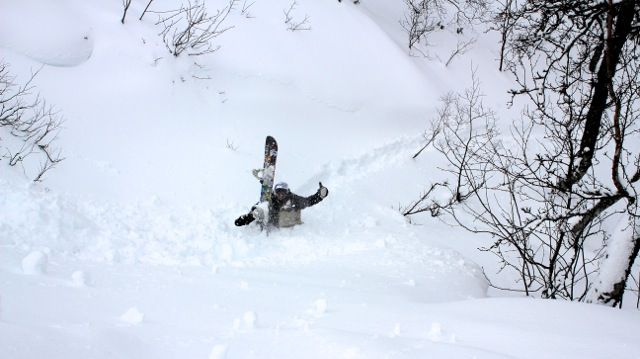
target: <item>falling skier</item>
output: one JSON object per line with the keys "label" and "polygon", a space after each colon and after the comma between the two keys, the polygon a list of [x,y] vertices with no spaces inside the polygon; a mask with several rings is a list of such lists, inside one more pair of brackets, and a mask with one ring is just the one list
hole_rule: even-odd
{"label": "falling skier", "polygon": [[[275,174],[275,167],[278,150],[277,141],[272,137],[267,135],[265,147],[264,167],[260,170],[254,170],[254,175],[260,180],[261,186],[260,201],[253,207],[249,213],[241,216],[235,220],[235,226],[241,226],[246,225],[251,223],[257,219],[261,226],[266,226],[268,229],[272,227],[290,227],[302,223],[300,213],[302,209],[315,205],[324,199],[328,194],[328,189],[320,183],[318,191],[314,195],[307,197],[303,197],[293,193],[289,189],[288,185],[284,182],[279,182],[272,190]],[[275,197],[271,194],[275,191]]]}
{"label": "falling skier", "polygon": [[314,205],[322,201],[328,194],[328,189],[320,183],[316,193],[308,197],[303,197],[291,192],[286,182],[280,182],[274,186],[274,194],[266,206],[259,204],[253,207],[250,212],[239,217],[235,222],[235,226],[241,226],[249,224],[257,219],[261,221],[268,226],[275,227],[291,227],[298,224],[302,224],[301,217],[301,210]]}

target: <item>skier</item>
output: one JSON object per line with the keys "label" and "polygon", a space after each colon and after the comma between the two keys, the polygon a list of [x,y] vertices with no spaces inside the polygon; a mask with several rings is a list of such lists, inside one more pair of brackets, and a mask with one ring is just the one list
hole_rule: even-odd
{"label": "skier", "polygon": [[[319,182],[319,187],[316,193],[308,197],[303,197],[291,192],[286,182],[279,182],[274,187],[274,195],[268,203],[268,217],[266,221],[267,226],[280,227],[291,227],[298,224],[302,224],[301,217],[301,210],[314,205],[320,202],[328,196],[328,189]],[[264,209],[257,205],[252,207],[251,211],[235,220],[235,225],[239,226],[248,225],[258,218],[265,223],[265,218]]]}

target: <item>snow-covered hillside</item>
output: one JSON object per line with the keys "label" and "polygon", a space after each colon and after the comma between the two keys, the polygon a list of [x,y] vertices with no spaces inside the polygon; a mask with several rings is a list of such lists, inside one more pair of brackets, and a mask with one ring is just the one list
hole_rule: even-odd
{"label": "snow-covered hillside", "polygon": [[[505,92],[510,80],[496,70],[493,34],[484,34],[469,53],[446,66],[438,59],[449,51],[446,32],[433,39],[435,55],[429,59],[407,55],[401,25],[404,6],[401,0],[323,1],[299,0],[291,15],[300,20],[308,16],[311,30],[290,32],[283,20],[291,0],[258,0],[243,14],[239,5],[226,21],[234,27],[216,40],[221,50],[209,55],[173,57],[164,46],[153,12],[138,20],[147,1],[134,1],[123,26],[121,1],[41,0],[0,0],[0,56],[20,82],[40,68],[34,83],[41,95],[64,115],[66,122],[56,142],[66,159],[46,175],[43,183],[30,182],[32,167],[0,167],[0,358],[472,358],[635,358],[640,349],[634,335],[640,328],[640,314],[590,305],[512,298],[489,288],[482,269],[493,276],[498,267],[490,255],[476,250],[485,240],[427,218],[410,225],[397,210],[417,197],[433,177],[439,163],[427,154],[412,160],[442,94],[469,85],[471,69],[477,67],[489,105],[505,115]],[[303,225],[266,234],[253,226],[238,228],[232,222],[259,198],[259,186],[250,170],[262,166],[264,139],[269,134],[279,140],[276,181],[287,181],[295,193],[312,195],[321,181],[331,191],[327,200],[303,212]],[[173,0],[155,0],[151,8],[158,11],[176,8]],[[225,6],[225,1],[207,1],[210,10]]]}

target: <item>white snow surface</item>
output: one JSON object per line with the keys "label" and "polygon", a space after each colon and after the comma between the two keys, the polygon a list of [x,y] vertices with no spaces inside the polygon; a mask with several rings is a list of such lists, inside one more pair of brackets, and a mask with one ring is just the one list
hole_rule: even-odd
{"label": "white snow surface", "polygon": [[[283,12],[292,2],[283,0],[255,1],[247,16],[236,9],[228,20],[235,27],[216,40],[222,49],[210,56],[173,58],[164,47],[153,13],[138,19],[147,1],[134,1],[123,26],[121,1],[43,0],[0,0],[0,55],[20,82],[40,68],[34,83],[41,94],[67,118],[57,143],[66,159],[40,183],[29,183],[29,168],[0,167],[0,358],[508,358],[639,358],[640,314],[634,310],[616,310],[600,306],[514,297],[489,289],[482,267],[491,275],[498,267],[491,256],[476,249],[487,242],[428,217],[410,225],[397,210],[417,197],[437,172],[438,163],[429,155],[430,149],[413,161],[442,93],[469,85],[471,66],[478,68],[487,102],[503,115],[509,78],[497,71],[494,34],[483,34],[471,52],[446,67],[436,58],[446,58],[447,33],[434,40],[435,60],[407,55],[399,22],[404,2],[383,0],[337,1],[298,0],[293,15],[300,20],[309,15],[311,31],[288,32]],[[237,229],[232,221],[258,200],[259,187],[250,170],[261,166],[265,136],[272,135],[280,142],[275,181],[287,181],[294,192],[310,196],[321,182],[331,191],[325,201],[303,212],[303,225],[266,234],[253,225]],[[171,9],[176,3],[165,0],[152,2],[155,11]],[[211,10],[225,2],[208,1]]]}

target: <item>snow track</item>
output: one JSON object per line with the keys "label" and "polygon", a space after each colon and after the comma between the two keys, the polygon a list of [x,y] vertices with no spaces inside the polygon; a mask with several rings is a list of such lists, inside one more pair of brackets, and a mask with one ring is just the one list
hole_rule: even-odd
{"label": "snow track", "polygon": [[[145,263],[157,265],[232,266],[276,266],[290,264],[307,264],[342,256],[352,256],[368,252],[383,259],[379,262],[392,265],[400,260],[415,264],[425,260],[440,263],[440,267],[455,266],[462,258],[453,254],[443,255],[441,250],[425,245],[423,236],[413,227],[407,224],[395,209],[374,204],[379,198],[361,193],[368,190],[361,182],[373,183],[372,176],[378,176],[385,172],[395,172],[408,163],[408,154],[420,141],[416,139],[396,141],[357,158],[345,160],[335,165],[329,164],[309,183],[315,183],[316,178],[324,181],[330,186],[331,194],[325,201],[303,212],[304,225],[272,232],[268,237],[255,226],[237,228],[232,225],[233,219],[247,209],[244,205],[232,204],[209,208],[179,207],[167,204],[158,198],[131,205],[91,201],[67,197],[50,192],[37,185],[19,185],[8,180],[0,180],[0,212],[11,214],[0,218],[0,245],[21,247],[25,251],[43,249],[70,258],[109,263]],[[462,267],[462,273],[477,270]],[[18,202],[26,205],[15,206]],[[312,189],[312,185],[302,187]]]}

